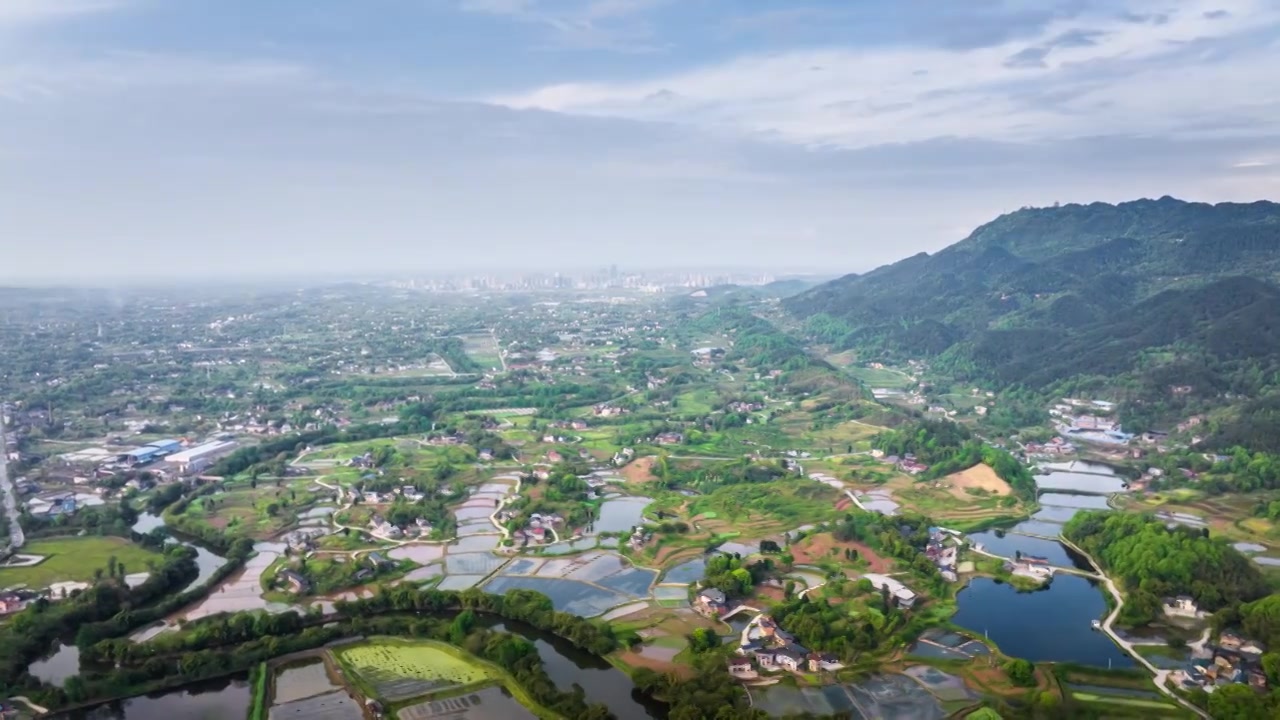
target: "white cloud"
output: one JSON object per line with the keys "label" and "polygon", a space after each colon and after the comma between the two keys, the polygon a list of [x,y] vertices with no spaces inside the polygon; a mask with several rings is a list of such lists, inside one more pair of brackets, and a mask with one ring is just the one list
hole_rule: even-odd
{"label": "white cloud", "polygon": [[222,61],[189,56],[153,53],[117,52],[94,59],[61,59],[0,64],[0,100],[31,101],[75,95],[89,95],[111,93],[137,88],[189,87],[194,88],[229,85],[249,87],[299,82],[311,78],[309,70],[301,65],[273,60],[244,60]]}
{"label": "white cloud", "polygon": [[1264,0],[1186,0],[1154,22],[1136,19],[1166,8],[1164,2],[1130,2],[1127,15],[1097,12],[1047,24],[1036,38],[971,49],[885,47],[800,50],[770,55],[751,55],[697,69],[639,82],[558,84],[489,100],[519,108],[539,108],[561,112],[689,123],[771,136],[794,142],[854,147],[948,136],[1032,140],[1120,133],[1203,133],[1223,130],[1227,117],[1254,131],[1280,124],[1280,47],[1258,37],[1280,27],[1280,7]]}
{"label": "white cloud", "polygon": [[549,44],[543,48],[580,50],[599,49],[631,53],[657,51],[663,46],[654,40],[654,30],[640,15],[673,0],[462,0],[458,6],[462,11],[494,15],[540,26],[548,30]]}
{"label": "white cloud", "polygon": [[0,0],[0,28],[95,13],[118,8],[125,4],[125,0]]}

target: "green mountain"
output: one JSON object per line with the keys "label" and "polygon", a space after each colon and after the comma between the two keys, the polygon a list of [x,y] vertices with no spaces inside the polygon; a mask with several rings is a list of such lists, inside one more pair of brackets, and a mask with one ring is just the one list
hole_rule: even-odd
{"label": "green mountain", "polygon": [[926,358],[962,377],[1042,388],[1064,380],[1094,377],[1149,386],[1150,393],[1167,386],[1193,386],[1198,393],[1261,393],[1280,361],[1280,204],[1265,202],[1209,205],[1164,198],[1111,205],[1102,203],[1018,210],[977,228],[969,237],[933,255],[922,253],[862,275],[844,277],[783,301],[786,309],[803,319],[813,339],[882,359]]}

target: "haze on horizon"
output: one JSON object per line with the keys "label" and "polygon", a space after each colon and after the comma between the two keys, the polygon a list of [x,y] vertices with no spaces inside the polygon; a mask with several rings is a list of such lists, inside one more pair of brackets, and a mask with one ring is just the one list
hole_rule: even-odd
{"label": "haze on horizon", "polygon": [[824,268],[833,273],[857,272],[958,241],[977,225],[1021,206],[1173,196],[1203,202],[1280,198],[1280,5],[1266,0],[759,0],[748,5],[717,0],[318,0],[267,3],[242,0],[0,0],[0,282],[97,282],[128,277],[205,278],[315,273],[392,274],[478,268],[546,270],[597,265]]}

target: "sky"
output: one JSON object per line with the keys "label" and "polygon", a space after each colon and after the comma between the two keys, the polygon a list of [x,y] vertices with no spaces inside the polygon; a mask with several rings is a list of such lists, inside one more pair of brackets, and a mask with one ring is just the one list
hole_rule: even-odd
{"label": "sky", "polygon": [[1280,199],[1280,7],[1274,0],[263,0],[0,0],[0,282],[71,282],[370,273],[396,275],[594,267],[739,266],[787,271],[858,272],[958,241],[983,222],[1023,206],[1172,196],[1210,202]]}

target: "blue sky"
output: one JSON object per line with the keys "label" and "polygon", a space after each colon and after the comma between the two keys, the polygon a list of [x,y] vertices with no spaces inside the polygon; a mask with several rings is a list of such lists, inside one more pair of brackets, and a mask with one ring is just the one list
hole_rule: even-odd
{"label": "blue sky", "polygon": [[159,273],[171,277],[292,272],[425,272],[442,270],[708,264],[857,272],[956,241],[981,222],[1021,206],[1166,195],[1207,201],[1273,199],[1280,195],[1280,6],[1269,0],[507,0],[0,0],[0,215],[5,221],[0,279],[98,280]]}

